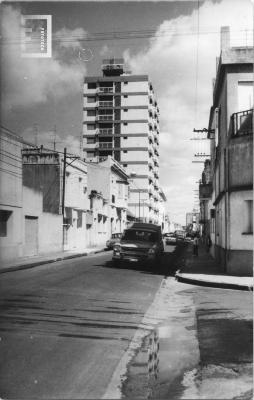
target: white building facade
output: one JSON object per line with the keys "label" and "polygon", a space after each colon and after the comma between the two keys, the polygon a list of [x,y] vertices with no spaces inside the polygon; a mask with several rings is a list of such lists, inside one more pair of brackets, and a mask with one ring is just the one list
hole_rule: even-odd
{"label": "white building facade", "polygon": [[122,233],[127,226],[128,193],[128,176],[125,170],[120,163],[116,162],[112,157],[109,157],[105,160],[98,163],[87,163],[88,171],[88,190],[91,197],[92,193],[100,194],[103,198],[104,202],[107,206],[106,220],[108,229],[105,233],[105,241],[110,238],[111,235],[115,233]]}
{"label": "white building facade", "polygon": [[104,60],[103,68],[103,76],[87,77],[84,82],[83,123],[83,152],[85,160],[95,162],[101,161],[108,156],[112,157],[124,167],[130,177],[130,184],[128,209],[137,219],[146,222],[159,223],[159,129],[159,110],[152,86],[147,75],[131,75],[124,72],[123,59]]}

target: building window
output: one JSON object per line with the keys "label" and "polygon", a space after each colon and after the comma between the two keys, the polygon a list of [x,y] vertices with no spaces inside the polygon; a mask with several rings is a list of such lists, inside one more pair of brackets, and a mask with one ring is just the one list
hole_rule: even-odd
{"label": "building window", "polygon": [[95,138],[93,137],[89,138],[91,137],[87,138],[87,144],[94,144],[95,142]]}
{"label": "building window", "polygon": [[93,158],[94,156],[94,152],[92,151],[87,151],[87,158]]}
{"label": "building window", "polygon": [[124,109],[124,112],[128,112],[128,109]]}
{"label": "building window", "polygon": [[88,96],[87,99],[87,103],[94,103],[96,100],[97,99],[93,96]]}
{"label": "building window", "polygon": [[126,122],[124,122],[125,127],[127,125],[129,124]]}
{"label": "building window", "polygon": [[77,212],[77,228],[81,228],[82,226],[82,212],[83,211],[79,210]]}
{"label": "building window", "polygon": [[115,203],[115,195],[112,195],[112,203]]}
{"label": "building window", "polygon": [[87,130],[95,130],[96,129],[96,125],[94,124],[87,124]]}
{"label": "building window", "polygon": [[123,139],[128,139],[128,137],[126,136],[124,136]]}
{"label": "building window", "polygon": [[8,220],[10,216],[13,213],[10,211],[4,210],[0,210],[0,237],[7,237],[8,233]]}
{"label": "building window", "polygon": [[239,81],[238,84],[238,112],[249,110],[249,109],[253,108],[253,81]]}
{"label": "building window", "polygon": [[244,230],[243,234],[253,234],[253,200],[245,200],[244,203],[245,203],[244,206]]}
{"label": "building window", "polygon": [[123,164],[124,169],[125,168],[128,167],[128,164]]}
{"label": "building window", "polygon": [[95,116],[96,114],[95,110],[94,109],[92,110],[87,110],[87,116]]}
{"label": "building window", "polygon": [[123,153],[127,153],[128,151],[127,150],[123,150]]}
{"label": "building window", "polygon": [[127,85],[128,83],[128,81],[126,81],[125,80],[124,85]]}
{"label": "building window", "polygon": [[128,95],[124,95],[124,98],[128,98]]}
{"label": "building window", "polygon": [[91,82],[87,84],[88,89],[95,89],[96,87],[96,82]]}

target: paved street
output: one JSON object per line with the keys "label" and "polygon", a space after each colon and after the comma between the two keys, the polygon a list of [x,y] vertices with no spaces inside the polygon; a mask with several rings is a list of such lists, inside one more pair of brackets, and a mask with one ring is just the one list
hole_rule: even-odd
{"label": "paved street", "polygon": [[[76,259],[63,261],[26,270],[7,273],[1,275],[1,370],[0,397],[8,399],[70,399],[119,398],[123,394],[128,397],[150,397],[175,398],[188,398],[189,394],[199,396],[211,395],[217,380],[225,396],[218,392],[218,398],[233,398],[252,389],[252,323],[252,295],[248,292],[206,288],[184,284],[176,281],[172,275],[182,261],[182,249],[168,246],[164,262],[159,271],[155,273],[146,268],[130,267],[115,269],[110,262],[111,251]],[[124,383],[122,390],[118,389],[122,379]]]}

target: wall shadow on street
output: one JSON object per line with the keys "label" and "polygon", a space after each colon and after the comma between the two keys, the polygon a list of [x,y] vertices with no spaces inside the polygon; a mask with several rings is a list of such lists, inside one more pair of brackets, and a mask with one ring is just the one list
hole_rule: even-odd
{"label": "wall shadow on street", "polygon": [[153,274],[167,276],[174,276],[176,271],[182,266],[183,260],[183,256],[186,245],[187,244],[179,242],[176,246],[166,246],[163,257],[161,263],[153,266],[146,264],[142,263],[122,263],[118,266],[115,265],[112,260],[106,262],[102,264],[98,264],[97,266],[108,268],[117,269],[125,269],[139,271],[143,273],[149,274]]}

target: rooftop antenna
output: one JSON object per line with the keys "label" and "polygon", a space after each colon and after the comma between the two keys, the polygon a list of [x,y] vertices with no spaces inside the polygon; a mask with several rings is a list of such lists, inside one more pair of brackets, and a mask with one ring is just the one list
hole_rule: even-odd
{"label": "rooftop antenna", "polygon": [[34,136],[35,146],[38,147],[38,125],[36,122],[33,127],[34,129]]}

